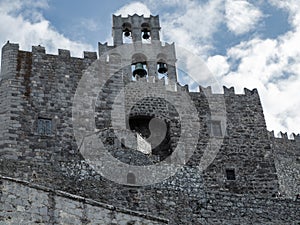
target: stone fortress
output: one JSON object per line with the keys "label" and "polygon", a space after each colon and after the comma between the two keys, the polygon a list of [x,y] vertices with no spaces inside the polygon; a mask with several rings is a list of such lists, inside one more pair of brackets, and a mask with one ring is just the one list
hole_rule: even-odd
{"label": "stone fortress", "polygon": [[[71,57],[68,50],[58,49],[58,55],[47,54],[43,46],[33,46],[31,52],[20,50],[18,44],[6,43],[2,49],[0,84],[0,200],[0,224],[120,224],[124,225],[143,224],[270,224],[278,225],[300,224],[300,135],[294,135],[290,140],[284,132],[280,139],[267,130],[262,107],[257,90],[245,90],[245,94],[235,94],[234,89],[224,87],[224,94],[212,93],[211,88],[200,86],[198,92],[190,92],[187,86],[182,86],[177,83],[175,44],[161,44],[159,35],[160,27],[158,16],[145,17],[136,15],[125,17],[113,16],[113,46],[99,43],[99,52],[84,52],[83,58]],[[95,140],[101,144],[93,147]],[[173,171],[170,165],[176,165]]]}

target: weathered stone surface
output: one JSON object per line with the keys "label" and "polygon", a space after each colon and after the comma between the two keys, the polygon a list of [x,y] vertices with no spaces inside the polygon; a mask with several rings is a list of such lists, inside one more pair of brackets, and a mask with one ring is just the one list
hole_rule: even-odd
{"label": "weathered stone surface", "polygon": [[[213,94],[210,88],[200,87],[200,92],[189,92],[186,86],[174,85],[171,81],[176,82],[175,54],[174,45],[156,45],[155,54],[161,50],[162,55],[157,54],[157,60],[168,60],[169,83],[155,77],[157,62],[148,62],[148,78],[132,81],[131,62],[134,55],[121,56],[113,53],[106,58],[97,57],[96,53],[85,52],[83,58],[72,58],[68,50],[59,50],[58,55],[49,55],[42,46],[34,46],[31,52],[21,51],[17,44],[7,43],[3,48],[0,81],[0,173],[9,178],[1,177],[0,182],[0,224],[22,224],[28,223],[62,224],[165,224],[221,224],[300,224],[299,204],[295,197],[300,193],[300,138],[296,134],[293,140],[288,140],[284,133],[282,138],[276,138],[267,131],[263,111],[257,91],[245,89],[245,94],[235,94],[233,88],[224,88],[224,94]],[[87,92],[83,94],[81,117],[77,122],[82,124],[79,136],[89,132],[96,133],[109,153],[116,159],[126,164],[139,166],[154,165],[161,161],[172,162],[170,157],[178,146],[187,149],[177,156],[185,165],[174,175],[159,183],[143,186],[123,185],[112,182],[92,167],[80,152],[82,146],[75,141],[72,111],[74,97],[81,79],[85,73],[92,73],[92,84],[86,87]],[[128,147],[128,143],[134,145],[134,138],[123,140],[112,127],[113,122],[139,133],[151,143],[149,124],[152,118],[158,118],[166,127],[165,139],[148,156]],[[136,15],[128,18],[115,17],[115,46],[99,45],[99,56],[121,45],[122,22],[133,23],[132,31],[137,39],[139,27],[144,21],[155,27],[152,39],[158,39],[159,22],[157,17],[145,18]],[[38,132],[38,122],[40,118],[52,121],[51,132],[42,134]],[[195,150],[190,156],[193,126],[200,123]],[[197,118],[192,117],[193,111],[182,99],[183,94],[189,97],[191,103],[196,109]],[[101,73],[108,73],[109,77],[101,90],[93,90],[103,78]],[[83,114],[91,108],[95,111],[91,118]],[[228,169],[234,172],[235,179],[228,179]],[[185,127],[183,122],[184,118],[189,120],[191,126]],[[124,110],[121,120],[116,120],[120,115],[118,110]],[[95,122],[95,130],[88,130]],[[142,54],[136,45],[137,52],[130,52]],[[93,105],[88,104],[91,98]],[[123,91],[123,97],[118,95]],[[213,131],[213,121],[216,125]],[[108,168],[114,172],[114,167]]]}

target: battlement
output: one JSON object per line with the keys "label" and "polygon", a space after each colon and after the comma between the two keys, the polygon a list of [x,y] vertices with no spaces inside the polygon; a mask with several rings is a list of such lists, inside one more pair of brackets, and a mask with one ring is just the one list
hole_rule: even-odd
{"label": "battlement", "polygon": [[[106,41],[105,43],[98,42],[98,46],[99,56],[102,56],[103,54],[108,52],[112,54],[125,54],[125,52],[127,57],[131,55],[129,54],[142,53],[146,50],[148,54],[147,55],[149,61],[151,61],[162,58],[163,56],[163,60],[167,61],[176,61],[175,50],[175,43],[171,43],[156,41],[154,40],[151,44],[151,46],[143,46],[142,47],[141,42],[134,43],[133,45],[126,45],[117,49],[116,46],[109,45]],[[126,52],[124,50],[130,50],[130,52]],[[153,53],[157,53],[156,55]]]}
{"label": "battlement", "polygon": [[[58,56],[63,58],[86,59],[91,59],[96,60],[97,58],[97,53],[95,52],[84,51],[83,53],[83,57],[81,58],[75,57],[71,57],[71,53],[70,50],[60,49],[58,49],[58,54],[56,55],[51,54],[47,54],[45,47],[44,47],[40,45],[36,46],[32,46],[32,51],[30,52],[34,55],[32,56],[43,55]],[[2,51],[2,55],[8,52],[16,51],[29,52],[29,51],[20,50],[19,45],[20,44],[14,43],[10,43],[9,41],[3,46]]]}
{"label": "battlement", "polygon": [[[214,92],[214,86],[199,86],[199,91],[193,91],[195,86],[181,85],[177,80],[175,45],[161,42],[159,38],[160,25],[158,16],[147,17],[135,15],[125,17],[113,15],[113,45],[98,42],[98,53],[84,51],[82,58],[72,57],[70,50],[59,49],[57,54],[49,54],[42,45],[32,46],[31,52],[20,50],[18,44],[6,43],[2,49],[0,93],[0,171],[5,177],[0,177],[0,189],[3,193],[4,216],[0,217],[0,221],[19,223],[18,218],[33,217],[34,222],[54,224],[59,223],[135,224],[143,221],[147,224],[242,224],[252,220],[258,224],[291,224],[299,219],[299,205],[276,197],[279,192],[286,198],[292,198],[300,192],[300,153],[299,148],[300,134],[289,136],[281,131],[279,137],[267,131],[263,110],[258,91],[245,88],[243,93],[236,93],[234,87],[223,86],[223,91]],[[173,174],[168,175],[164,181],[156,180],[146,186],[140,185],[144,178],[153,178],[170,169],[161,167],[165,161],[170,166],[183,166]],[[149,169],[152,174],[148,176],[142,171],[136,171],[137,167]],[[94,165],[92,161],[103,159],[109,164]],[[90,138],[96,132],[97,142]],[[123,169],[123,163],[128,165],[129,169]],[[42,213],[43,220],[37,220]],[[141,135],[138,142],[136,133]],[[98,151],[99,147],[108,151]],[[117,176],[120,180],[110,179]]]}
{"label": "battlement", "polygon": [[139,21],[143,21],[144,23],[148,23],[152,25],[152,27],[156,27],[160,29],[159,20],[159,16],[157,15],[155,16],[151,15],[148,17],[143,16],[145,15],[139,15],[135,13],[135,14],[124,17],[120,15],[113,15],[113,29],[119,27],[121,27],[124,22],[129,22],[134,26],[140,27],[138,26],[140,25]]}
{"label": "battlement", "polygon": [[[150,78],[138,80],[140,81],[138,82],[144,82],[155,83],[159,83],[163,86],[176,86],[180,87],[181,90],[190,93],[204,93],[207,97],[210,96],[217,96],[221,95],[228,96],[255,96],[259,97],[257,89],[250,90],[246,88],[244,88],[244,93],[242,94],[236,94],[234,88],[234,87],[227,88],[226,86],[223,86],[223,89],[224,93],[214,93],[211,86],[204,87],[200,85],[199,88],[199,92],[190,91],[189,86],[188,84],[182,85],[181,85],[177,82],[175,85],[172,83],[167,79],[159,79],[156,77],[148,77]],[[176,89],[173,89],[173,91],[177,91],[177,87]]]}
{"label": "battlement", "polygon": [[[250,90],[246,88],[244,88],[244,93],[242,94],[236,94],[235,91],[234,87],[231,87],[229,88],[225,86],[223,86],[223,94],[226,96],[242,95],[249,96],[258,96],[258,92],[256,88],[252,90]],[[216,95],[220,95],[220,93],[213,93],[212,88],[211,86],[203,87],[204,86],[199,86],[199,89],[201,93],[202,91],[205,95],[209,96]]]}
{"label": "battlement", "polygon": [[300,141],[300,134],[297,134],[293,133],[289,135],[288,134],[287,132],[282,132],[280,131],[276,136],[274,132],[275,131],[269,131],[268,134],[269,132],[269,137],[272,139],[282,140],[291,141],[298,141],[296,142]]}
{"label": "battlement", "polygon": [[159,18],[159,15],[154,15],[156,16],[152,15],[149,16],[149,17],[143,15],[145,14],[139,15],[136,13],[132,15],[123,16],[121,15],[113,15],[114,19],[116,17],[120,17],[124,19],[129,18],[136,18],[136,17],[145,19],[149,18],[147,19],[155,18]]}

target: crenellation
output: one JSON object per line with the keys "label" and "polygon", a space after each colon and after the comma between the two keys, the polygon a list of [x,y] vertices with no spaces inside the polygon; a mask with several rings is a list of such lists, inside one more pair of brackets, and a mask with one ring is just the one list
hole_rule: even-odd
{"label": "crenellation", "polygon": [[279,137],[280,138],[284,140],[289,140],[287,132],[284,133],[280,131],[278,135]]}
{"label": "crenellation", "polygon": [[199,86],[200,93],[201,92],[202,92],[207,96],[211,96],[213,94],[212,91],[212,87],[210,86],[205,87],[201,86]]}
{"label": "crenellation", "polygon": [[62,49],[58,49],[58,55],[63,58],[70,58],[71,56],[71,54],[69,50]]}
{"label": "crenellation", "polygon": [[[98,43],[98,53],[85,51],[82,58],[71,57],[70,50],[58,49],[58,55],[47,54],[43,46],[33,46],[31,52],[20,50],[18,44],[6,43],[2,49],[0,92],[0,173],[6,177],[0,175],[0,222],[17,224],[30,223],[59,224],[63,223],[122,224],[246,224],[291,224],[300,222],[299,207],[300,202],[295,198],[300,192],[300,134],[292,134],[293,138],[289,139],[287,133],[282,133],[280,138],[274,136],[274,131],[267,131],[262,105],[257,89],[244,89],[244,94],[236,94],[234,88],[223,87],[224,93],[213,93],[211,86],[199,86],[199,92],[191,92],[188,85],[181,86],[177,81],[175,43],[163,45],[159,40],[159,16],[144,17],[136,15],[125,17],[113,16],[114,46]],[[140,178],[138,173],[125,173],[125,183],[112,181],[93,166],[82,151],[94,146],[89,141],[92,133],[113,158],[125,164],[150,168],[158,163],[173,163],[173,153],[183,164],[176,172],[160,182],[136,186],[136,182],[150,177]],[[149,28],[151,43],[122,44],[123,24],[131,28],[129,35],[134,42],[142,38],[144,28]],[[137,132],[147,145],[147,155],[137,148]],[[110,175],[117,169],[112,162],[106,168]],[[133,79],[133,69],[147,70],[147,74],[134,73],[137,79]],[[82,94],[82,102],[74,104],[76,94]],[[140,61],[133,58],[135,53],[144,53]],[[158,123],[159,133],[155,133],[150,126]],[[163,74],[158,77],[158,67]],[[144,67],[135,66],[139,61]],[[93,78],[84,80],[89,74]],[[77,106],[82,108],[76,113]],[[134,135],[128,137],[128,131]],[[124,55],[120,53],[128,49]],[[83,91],[78,88],[85,87]]]}
{"label": "crenellation", "polygon": [[187,84],[183,86],[182,89],[183,90],[187,92],[189,92],[189,88],[188,84]]}
{"label": "crenellation", "polygon": [[246,88],[244,88],[244,94],[248,96],[254,95],[258,95],[258,92],[256,88],[255,88],[252,90],[250,90]]}
{"label": "crenellation", "polygon": [[97,60],[97,53],[95,52],[90,52],[84,51],[84,58],[86,59]]}
{"label": "crenellation", "polygon": [[274,139],[275,138],[275,134],[273,129],[272,131],[268,131],[269,138]]}
{"label": "crenellation", "polygon": [[109,46],[107,42],[106,42],[103,44],[99,42],[98,43],[98,52],[99,58],[105,53],[112,50],[114,47],[115,46]]}
{"label": "crenellation", "polygon": [[45,47],[44,47],[40,45],[36,46],[32,46],[32,53],[35,54],[39,55],[40,54],[46,54],[46,52]]}
{"label": "crenellation", "polygon": [[283,131],[278,132],[278,133],[276,136],[274,131],[268,131],[269,137],[270,139],[274,139],[286,141],[299,141],[300,135],[300,134],[297,134],[293,133],[289,135],[288,134],[287,132],[281,132]]}
{"label": "crenellation", "polygon": [[292,133],[293,139],[296,141],[300,141],[300,134],[298,134]]}
{"label": "crenellation", "polygon": [[234,87],[227,88],[226,86],[223,86],[224,95],[226,96],[229,95],[230,96],[235,95],[235,91]]}

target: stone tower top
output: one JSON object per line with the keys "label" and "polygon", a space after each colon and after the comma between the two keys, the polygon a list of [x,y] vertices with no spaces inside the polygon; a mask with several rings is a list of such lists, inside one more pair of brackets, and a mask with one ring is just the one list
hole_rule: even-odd
{"label": "stone tower top", "polygon": [[123,36],[130,36],[131,34],[132,40],[133,42],[142,41],[142,39],[160,40],[159,33],[160,29],[159,18],[158,14],[157,16],[144,17],[143,15],[140,16],[136,14],[134,14],[134,15],[126,17],[121,17],[121,15],[117,16],[113,15],[113,28],[112,32],[113,36],[114,46],[118,46],[123,44]]}

